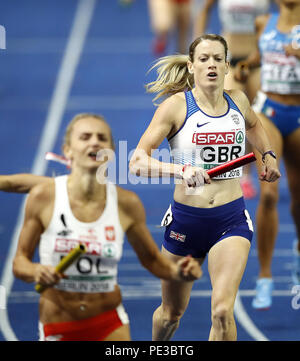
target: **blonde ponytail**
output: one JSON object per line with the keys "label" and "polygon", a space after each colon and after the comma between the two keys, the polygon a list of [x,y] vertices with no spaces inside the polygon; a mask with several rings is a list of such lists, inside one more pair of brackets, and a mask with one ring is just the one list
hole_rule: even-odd
{"label": "blonde ponytail", "polygon": [[189,55],[169,55],[171,56],[166,56],[159,59],[155,63],[150,69],[149,72],[156,68],[158,76],[156,80],[149,83],[145,85],[147,93],[157,93],[156,97],[152,100],[154,101],[163,96],[166,96],[175,94],[179,92],[184,91],[188,89],[192,89],[194,85],[194,80],[193,75],[188,72],[187,63],[189,59]]}

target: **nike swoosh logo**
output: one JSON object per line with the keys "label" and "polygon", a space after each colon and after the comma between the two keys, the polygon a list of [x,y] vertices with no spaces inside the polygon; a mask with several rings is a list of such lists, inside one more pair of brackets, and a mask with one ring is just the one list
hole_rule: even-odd
{"label": "nike swoosh logo", "polygon": [[207,122],[202,124],[197,123],[197,127],[201,127],[211,122]]}

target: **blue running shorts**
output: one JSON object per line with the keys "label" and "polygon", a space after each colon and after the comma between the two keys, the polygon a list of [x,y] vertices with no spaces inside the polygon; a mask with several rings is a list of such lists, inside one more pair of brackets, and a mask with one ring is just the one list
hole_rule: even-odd
{"label": "blue running shorts", "polygon": [[251,243],[253,235],[253,226],[248,212],[245,208],[244,198],[242,197],[227,204],[212,208],[200,208],[188,206],[175,201],[169,208],[165,215],[161,224],[166,227],[165,231],[163,244],[164,248],[173,254],[183,256],[190,255],[196,258],[204,258],[211,248],[217,243],[223,239],[233,236],[240,236],[246,238]]}
{"label": "blue running shorts", "polygon": [[272,121],[274,125],[278,128],[282,135],[284,137],[288,136],[300,127],[300,106],[294,105],[285,105],[274,101],[268,98],[266,94],[260,91],[259,90],[252,106],[252,107],[255,112],[264,114],[268,118]]}

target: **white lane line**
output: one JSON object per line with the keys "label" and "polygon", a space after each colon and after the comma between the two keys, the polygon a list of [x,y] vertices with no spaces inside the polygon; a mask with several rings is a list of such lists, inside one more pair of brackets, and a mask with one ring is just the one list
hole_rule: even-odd
{"label": "white lane line", "polygon": [[[79,0],[71,30],[66,48],[59,71],[45,124],[31,172],[35,174],[44,174],[46,170],[47,164],[44,159],[45,153],[53,148],[61,123],[73,81],[76,70],[81,54],[90,24],[96,3],[96,0]],[[18,238],[23,221],[24,207],[25,201],[23,201],[14,231],[11,244],[3,271],[0,284],[5,287],[7,296],[9,297],[14,280],[12,272],[12,264],[18,242]],[[18,340],[11,327],[6,309],[1,318],[0,329],[7,340],[13,341]]]}
{"label": "white lane line", "polygon": [[269,341],[269,340],[256,326],[250,318],[245,310],[240,297],[240,292],[238,292],[235,303],[234,308],[234,313],[237,320],[240,324],[251,337],[256,341]]}
{"label": "white lane line", "polygon": [[88,108],[99,109],[117,110],[115,111],[124,110],[130,110],[134,109],[139,110],[144,110],[146,109],[153,110],[153,106],[152,99],[149,95],[130,95],[126,96],[122,95],[112,95],[114,96],[99,95],[93,96],[89,95],[87,96],[72,96],[69,100],[67,106],[67,110],[76,110],[82,108],[82,104],[86,104]]}
{"label": "white lane line", "polygon": [[[104,95],[97,95],[93,96],[87,95],[73,95],[68,98],[66,109],[70,111],[76,111],[82,109],[82,107],[97,109],[114,110],[153,110],[152,98],[148,95],[114,95],[110,96]],[[6,110],[17,109],[21,110],[28,109],[43,109],[47,103],[48,105],[47,98],[41,98],[37,99],[34,97],[25,95],[24,97],[17,96],[2,100],[0,106],[0,110]]]}
{"label": "white lane line", "polygon": [[[125,299],[137,298],[141,298],[141,300],[148,298],[161,298],[160,281],[154,282],[154,280],[152,285],[148,282],[142,282],[138,285],[131,285],[124,282],[119,283],[122,290],[122,297]],[[36,292],[32,291],[15,291],[10,293],[9,302],[10,304],[23,303],[37,303],[39,300],[39,296]],[[192,298],[204,298],[211,297],[211,290],[192,290],[191,295]],[[240,297],[253,297],[255,294],[255,290],[240,290],[239,293],[238,303],[236,307],[242,307],[239,309],[244,309],[240,302]],[[290,290],[278,290],[273,292],[273,296],[280,297],[294,297]]]}
{"label": "white lane line", "polygon": [[[274,251],[274,256],[292,256],[292,243],[290,248],[276,248]],[[281,224],[278,233],[291,233],[295,234],[295,231],[294,224],[286,223],[288,224]],[[160,233],[164,232],[165,228],[161,227],[157,224],[148,224],[147,226],[152,233]],[[254,247],[251,251],[251,255],[257,256],[257,251]],[[151,189],[153,192],[153,188],[149,187],[149,184],[147,189]],[[145,184],[145,189],[147,188]],[[161,213],[163,214],[163,209]]]}
{"label": "white lane line", "polygon": [[[85,54],[101,54],[106,55],[117,54],[121,55],[136,54],[150,54],[150,46],[152,39],[151,37],[144,37],[140,36],[134,38],[126,36],[122,37],[114,37],[113,36],[104,38],[94,37],[90,37],[87,41],[85,47]],[[10,38],[8,52],[15,54],[51,54],[63,51],[65,42],[63,38],[49,37],[28,37],[26,38]]]}

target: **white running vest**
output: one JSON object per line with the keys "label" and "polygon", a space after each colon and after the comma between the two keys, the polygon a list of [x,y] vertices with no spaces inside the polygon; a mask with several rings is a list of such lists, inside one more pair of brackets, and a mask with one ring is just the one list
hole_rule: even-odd
{"label": "white running vest", "polygon": [[79,257],[65,272],[68,277],[67,279],[63,279],[54,287],[60,290],[71,292],[96,293],[113,291],[117,281],[117,266],[122,254],[123,241],[124,233],[119,220],[118,209],[117,188],[109,182],[106,186],[106,203],[104,211],[97,221],[87,223],[77,220],[73,214],[70,205],[67,190],[67,180],[68,176],[55,177],[55,201],[53,214],[48,227],[42,235],[40,241],[39,250],[40,260],[41,264],[56,266],[62,258],[72,249],[82,242],[86,246],[87,252]]}
{"label": "white running vest", "polygon": [[234,33],[255,33],[255,17],[262,14],[266,14],[269,10],[270,0],[219,0],[218,12],[222,24],[223,32]]}
{"label": "white running vest", "polygon": [[[168,139],[173,162],[177,164],[189,164],[193,166],[197,166],[207,170],[228,161],[244,155],[245,151],[245,120],[238,108],[228,94],[224,93],[224,96],[228,104],[228,110],[224,115],[215,117],[205,114],[198,106],[191,91],[185,92],[187,107],[187,113],[186,118],[181,128],[172,137]],[[214,179],[227,179],[242,177],[242,167],[241,167],[215,177]]]}

